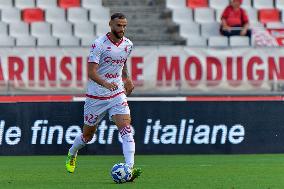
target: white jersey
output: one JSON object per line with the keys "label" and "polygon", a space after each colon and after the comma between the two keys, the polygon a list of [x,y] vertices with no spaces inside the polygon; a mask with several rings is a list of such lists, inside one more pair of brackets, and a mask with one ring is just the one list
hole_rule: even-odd
{"label": "white jersey", "polygon": [[107,99],[115,96],[124,92],[124,88],[122,78],[122,71],[123,67],[127,60],[127,59],[131,52],[133,47],[133,43],[127,38],[123,37],[120,42],[116,43],[112,41],[108,34],[100,37],[95,40],[91,47],[90,53],[88,59],[88,63],[95,63],[99,64],[97,72],[100,77],[110,83],[114,82],[118,85],[118,89],[114,91],[110,91],[110,90],[100,85],[93,80],[89,79],[87,86],[87,96],[100,99]]}

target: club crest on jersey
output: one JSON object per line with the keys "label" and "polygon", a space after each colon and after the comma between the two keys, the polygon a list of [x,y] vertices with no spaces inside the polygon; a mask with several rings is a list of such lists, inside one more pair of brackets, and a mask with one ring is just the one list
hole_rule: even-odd
{"label": "club crest on jersey", "polygon": [[129,47],[125,46],[124,50],[127,54],[128,50],[128,48]]}
{"label": "club crest on jersey", "polygon": [[96,48],[96,46],[97,45],[93,44],[91,45],[92,49]]}

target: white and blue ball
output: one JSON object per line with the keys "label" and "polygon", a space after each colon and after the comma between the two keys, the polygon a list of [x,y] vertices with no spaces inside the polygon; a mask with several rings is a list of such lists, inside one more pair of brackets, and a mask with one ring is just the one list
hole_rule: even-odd
{"label": "white and blue ball", "polygon": [[131,179],[131,172],[132,174],[130,166],[126,165],[128,164],[123,163],[119,163],[117,164],[116,164],[112,167],[111,172],[111,176],[114,182],[119,183],[124,183]]}

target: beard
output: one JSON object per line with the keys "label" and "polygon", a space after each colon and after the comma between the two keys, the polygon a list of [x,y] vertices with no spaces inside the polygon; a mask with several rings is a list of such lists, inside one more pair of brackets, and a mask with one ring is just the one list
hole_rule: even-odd
{"label": "beard", "polygon": [[112,31],[112,32],[117,39],[122,39],[124,35],[124,32],[120,33],[116,32],[117,31]]}

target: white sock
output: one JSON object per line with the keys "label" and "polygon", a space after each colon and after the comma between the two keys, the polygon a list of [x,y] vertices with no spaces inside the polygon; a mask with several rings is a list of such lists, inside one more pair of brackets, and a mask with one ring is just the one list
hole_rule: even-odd
{"label": "white sock", "polygon": [[69,153],[73,156],[77,156],[78,150],[79,150],[85,146],[86,144],[83,139],[83,135],[81,134],[79,135],[77,135],[72,146],[69,150]]}
{"label": "white sock", "polygon": [[135,143],[135,140],[134,142],[133,134],[132,134],[130,126],[128,126],[121,129],[120,132],[122,139],[122,144],[123,152],[125,160],[125,163],[129,165],[132,169],[134,165]]}

